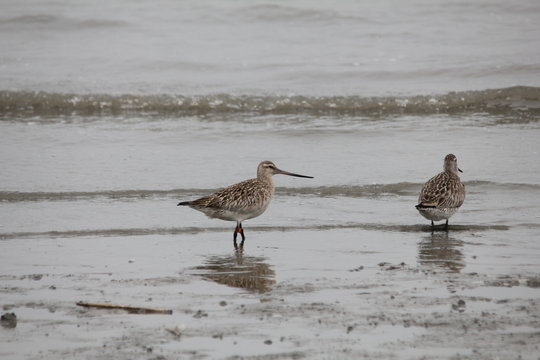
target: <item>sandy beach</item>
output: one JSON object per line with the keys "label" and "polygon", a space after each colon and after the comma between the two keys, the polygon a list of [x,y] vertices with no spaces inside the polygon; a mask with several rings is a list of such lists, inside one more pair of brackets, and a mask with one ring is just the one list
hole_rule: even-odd
{"label": "sandy beach", "polygon": [[[501,264],[507,249],[501,241],[512,230],[486,229],[429,232],[424,229],[402,233],[398,231],[379,232],[352,228],[309,231],[251,230],[243,254],[233,252],[228,233],[222,231],[165,235],[148,235],[128,237],[92,237],[3,240],[2,263],[2,292],[3,312],[16,312],[18,323],[15,329],[2,328],[2,355],[7,358],[46,359],[70,358],[105,359],[112,355],[117,359],[197,359],[201,358],[288,359],[294,358],[339,359],[363,358],[378,359],[411,358],[422,359],[536,359],[538,355],[540,278],[527,269],[526,253],[538,250],[524,248],[522,261],[510,260]],[[76,306],[77,300],[172,309],[173,315],[131,314],[122,310],[89,309]]]}

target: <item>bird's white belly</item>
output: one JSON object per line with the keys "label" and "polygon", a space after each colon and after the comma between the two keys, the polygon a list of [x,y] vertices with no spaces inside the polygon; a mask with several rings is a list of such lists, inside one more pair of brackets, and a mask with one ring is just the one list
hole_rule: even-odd
{"label": "bird's white belly", "polygon": [[202,211],[206,215],[211,218],[215,218],[227,221],[235,221],[239,222],[256,217],[262,214],[266,209],[269,203],[269,202],[262,206],[246,209],[238,210],[216,209],[206,208],[196,209]]}
{"label": "bird's white belly", "polygon": [[459,208],[420,208],[418,210],[422,216],[429,220],[436,221],[446,220],[450,218],[458,209]]}

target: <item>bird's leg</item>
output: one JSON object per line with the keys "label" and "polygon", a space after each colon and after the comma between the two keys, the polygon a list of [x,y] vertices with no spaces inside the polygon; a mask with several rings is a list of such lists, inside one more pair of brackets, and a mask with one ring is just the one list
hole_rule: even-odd
{"label": "bird's leg", "polygon": [[240,248],[243,249],[245,238],[245,237],[242,225],[243,224],[239,223],[239,231],[242,237],[242,242],[241,240]]}
{"label": "bird's leg", "polygon": [[448,219],[446,219],[445,228],[446,231],[448,231]]}
{"label": "bird's leg", "polygon": [[235,250],[238,250],[238,246],[236,241],[238,232],[239,232],[239,226],[238,223],[234,231],[233,236],[233,242]]}
{"label": "bird's leg", "polygon": [[[245,240],[245,236],[243,231],[242,224],[239,222],[238,222],[233,235],[234,244],[235,250],[242,249],[243,249],[244,242]],[[242,240],[240,244],[240,246],[238,246],[236,240],[239,233],[241,234]]]}

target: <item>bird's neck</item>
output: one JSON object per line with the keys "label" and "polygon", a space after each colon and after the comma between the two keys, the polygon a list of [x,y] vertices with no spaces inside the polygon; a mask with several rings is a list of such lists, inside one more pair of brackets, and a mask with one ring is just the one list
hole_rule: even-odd
{"label": "bird's neck", "polygon": [[262,176],[258,176],[258,178],[257,178],[259,182],[267,184],[273,189],[274,187],[273,177],[271,175],[267,176],[263,175]]}
{"label": "bird's neck", "polygon": [[444,170],[446,171],[445,172],[452,176],[459,178],[459,174],[457,170],[458,169],[448,168]]}

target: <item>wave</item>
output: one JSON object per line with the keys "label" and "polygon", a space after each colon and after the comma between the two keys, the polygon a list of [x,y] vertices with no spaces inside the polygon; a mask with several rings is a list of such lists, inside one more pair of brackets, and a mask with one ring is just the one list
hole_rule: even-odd
{"label": "wave", "polygon": [[203,189],[175,189],[173,190],[110,190],[89,192],[85,191],[61,192],[27,192],[5,191],[0,191],[0,202],[16,202],[49,201],[78,201],[96,199],[129,200],[132,199],[158,198],[182,198],[186,196],[191,196],[195,194],[209,194],[213,190]]}
{"label": "wave", "polygon": [[264,22],[277,23],[288,23],[292,21],[296,23],[332,24],[338,22],[343,23],[343,21],[369,23],[377,23],[378,20],[362,14],[355,14],[351,12],[341,12],[335,9],[311,7],[307,8],[271,3],[273,4],[258,4],[241,8],[235,8],[233,15],[241,18],[245,21],[256,23]]}
{"label": "wave", "polygon": [[[230,232],[231,227],[211,227],[207,228],[193,227],[171,227],[167,228],[134,228],[112,229],[94,229],[55,231],[37,232],[26,232],[0,233],[0,240],[8,240],[22,238],[26,239],[47,237],[48,238],[100,237],[131,236],[168,235],[173,235],[188,234]],[[269,232],[282,231],[323,231],[345,229],[358,229],[372,231],[405,232],[427,232],[431,233],[433,231],[430,225],[411,225],[389,224],[365,223],[351,223],[347,224],[327,224],[296,226],[257,226],[249,227],[249,231]],[[494,230],[501,231],[509,230],[511,226],[503,225],[491,225],[450,225],[449,229],[453,232],[486,231]],[[537,227],[537,224],[522,224],[519,226],[532,227]]]}
{"label": "wave", "polygon": [[66,17],[57,15],[43,14],[34,14],[32,15],[24,15],[8,18],[0,19],[0,28],[6,28],[6,30],[19,30],[28,29],[36,31],[39,31],[43,29],[52,30],[50,29],[63,31],[67,30],[74,31],[87,28],[92,29],[124,26],[126,23],[122,21],[98,19],[79,19]]}
{"label": "wave", "polygon": [[[0,202],[24,202],[47,201],[77,201],[99,199],[106,199],[123,201],[137,199],[156,199],[163,198],[180,200],[202,196],[212,193],[219,189],[203,189],[191,188],[189,189],[154,190],[110,190],[89,192],[85,191],[63,192],[30,192],[0,191]],[[359,198],[378,198],[392,196],[416,196],[421,188],[422,183],[401,182],[403,183],[385,184],[351,185],[342,185],[311,187],[276,187],[276,194],[284,196],[344,197]],[[521,191],[536,192],[540,191],[540,184],[502,183],[487,181],[467,181],[465,184],[469,192],[506,191],[514,190]]]}
{"label": "wave", "polygon": [[75,115],[82,116],[158,115],[177,116],[187,116],[226,113],[288,114],[334,115],[353,115],[374,116],[408,114],[445,114],[464,113],[517,114],[521,116],[540,115],[540,87],[517,86],[508,88],[473,91],[452,92],[441,95],[435,95],[363,97],[359,96],[245,95],[220,94],[202,95],[125,95],[103,94],[72,94],[24,91],[0,90],[0,118],[28,117],[67,116]]}

